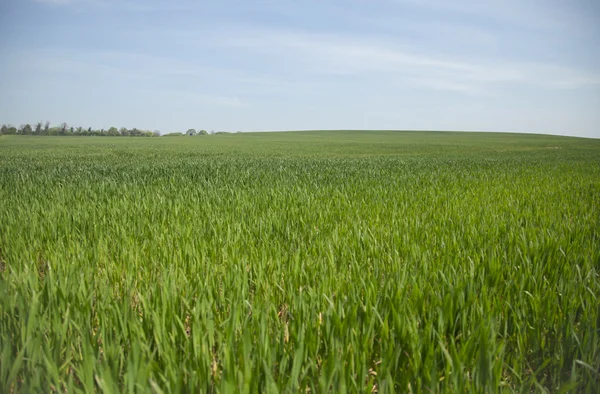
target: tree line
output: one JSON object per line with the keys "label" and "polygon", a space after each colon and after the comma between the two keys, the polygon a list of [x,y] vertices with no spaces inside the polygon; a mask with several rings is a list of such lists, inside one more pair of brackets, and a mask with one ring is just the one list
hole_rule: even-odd
{"label": "tree line", "polygon": [[209,132],[205,130],[188,129],[186,132],[176,132],[165,134],[164,136],[172,137],[187,136],[200,136],[212,134],[218,134],[213,131]]}
{"label": "tree line", "polygon": [[93,129],[92,127],[86,128],[79,126],[77,127],[69,126],[65,121],[58,126],[51,126],[51,122],[38,122],[32,126],[31,124],[24,124],[18,127],[3,124],[0,128],[0,134],[5,135],[29,135],[52,136],[123,136],[146,137],[156,137],[160,136],[160,132],[143,130],[135,128],[130,129],[123,127],[119,128],[111,127],[108,129]]}
{"label": "tree line", "polygon": [[[172,137],[185,136],[195,136],[214,135],[231,134],[230,132],[222,131],[216,131],[212,130],[209,132],[205,130],[188,129],[185,133],[181,132],[175,132],[163,135],[166,136]],[[235,133],[240,133],[243,131],[238,131]]]}

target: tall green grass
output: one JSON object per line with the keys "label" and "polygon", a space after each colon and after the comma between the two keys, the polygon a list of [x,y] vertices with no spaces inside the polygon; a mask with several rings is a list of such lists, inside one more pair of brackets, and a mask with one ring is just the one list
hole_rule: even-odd
{"label": "tall green grass", "polygon": [[86,138],[2,137],[0,147],[0,392],[375,392],[596,392],[600,391],[600,143],[596,140],[524,135],[394,132],[305,132],[141,140]]}

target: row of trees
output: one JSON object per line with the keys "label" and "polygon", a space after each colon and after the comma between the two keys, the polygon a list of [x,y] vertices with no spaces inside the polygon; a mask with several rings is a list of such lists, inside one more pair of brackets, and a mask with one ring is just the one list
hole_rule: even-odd
{"label": "row of trees", "polygon": [[[186,135],[193,136],[199,136],[206,135],[210,134],[205,130],[201,130],[197,131],[194,129],[188,129],[186,133]],[[209,133],[211,134],[214,134],[214,132]]]}
{"label": "row of trees", "polygon": [[[166,136],[172,137],[187,136],[197,136],[212,135],[229,134],[231,133],[223,131],[219,131],[215,132],[216,131],[212,130],[208,132],[205,130],[188,129],[185,133],[181,132],[176,132],[163,135]],[[237,131],[237,133],[241,133],[241,131]]]}
{"label": "row of trees", "polygon": [[[108,129],[96,129],[70,126],[64,122],[57,126],[51,126],[50,122],[38,122],[32,126],[31,124],[24,124],[18,127],[11,125],[2,125],[0,128],[0,135],[30,135],[53,136],[130,136],[153,137],[157,137],[161,135],[159,131],[148,131],[135,128],[129,129],[123,127],[119,129],[112,127]],[[219,131],[209,131],[203,130],[189,129],[185,132],[177,132],[164,135],[167,136],[200,136],[216,134],[227,134],[227,132]]]}
{"label": "row of trees", "polygon": [[181,132],[175,132],[163,135],[169,137],[191,136],[200,136],[204,135],[215,134],[213,130],[210,133],[205,130],[200,130],[198,131],[194,129],[188,129],[185,133]]}
{"label": "row of trees", "polygon": [[119,129],[112,127],[107,130],[103,129],[97,130],[90,127],[86,129],[80,126],[76,127],[70,126],[64,122],[57,126],[52,127],[50,122],[38,122],[32,126],[31,124],[25,124],[18,127],[11,125],[2,125],[0,128],[0,134],[7,135],[31,135],[54,136],[64,136],[68,135],[79,136],[126,136],[155,137],[160,136],[160,132],[143,130],[135,128],[129,129],[123,127]]}

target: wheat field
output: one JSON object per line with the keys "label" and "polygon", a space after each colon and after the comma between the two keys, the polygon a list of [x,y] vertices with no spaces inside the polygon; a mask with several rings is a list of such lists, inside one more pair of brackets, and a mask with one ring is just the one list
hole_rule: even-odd
{"label": "wheat field", "polygon": [[103,137],[0,136],[0,392],[154,392],[158,393],[351,392],[599,392],[600,384],[600,140],[519,134],[368,131],[312,131],[279,133],[247,133],[194,137],[139,139]]}

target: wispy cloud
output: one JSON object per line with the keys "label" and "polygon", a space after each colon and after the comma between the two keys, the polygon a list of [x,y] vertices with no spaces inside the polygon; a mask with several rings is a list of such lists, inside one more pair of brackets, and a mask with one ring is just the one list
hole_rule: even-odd
{"label": "wispy cloud", "polygon": [[201,8],[200,2],[190,1],[169,2],[160,0],[32,0],[37,3],[56,5],[64,5],[69,4],[88,5],[105,9],[109,9],[122,11],[141,12],[163,12],[188,11]]}
{"label": "wispy cloud", "polygon": [[[99,50],[83,51],[66,50],[58,48],[48,48],[39,50],[23,50],[11,54],[10,61],[15,62],[17,66],[27,69],[65,73],[65,74],[82,72],[93,75],[109,75],[113,77],[118,77],[144,79],[159,78],[175,76],[192,78],[202,76],[212,72],[218,72],[224,75],[229,71],[225,68],[212,68],[175,57],[149,54],[141,52],[113,51],[103,51]],[[44,62],[30,62],[34,58],[42,58]]]}
{"label": "wispy cloud", "polygon": [[184,100],[188,106],[195,106],[198,108],[215,107],[230,108],[238,108],[249,107],[250,103],[241,99],[235,95],[212,94],[192,91],[184,89],[162,88],[158,89],[154,88],[141,88],[131,92],[135,96],[140,96],[157,97],[160,102],[165,98],[170,97],[168,98],[176,97],[180,100]]}
{"label": "wispy cloud", "polygon": [[553,29],[566,26],[565,24],[573,22],[573,14],[578,2],[574,0],[569,6],[565,6],[563,1],[557,0],[459,0],[452,1],[440,0],[388,0],[393,3],[413,7],[417,7],[438,13],[449,13],[481,18],[485,18],[486,21],[493,21],[507,23],[530,29]]}
{"label": "wispy cloud", "polygon": [[224,47],[231,47],[279,59],[289,65],[295,65],[310,73],[317,74],[346,76],[375,75],[398,78],[430,88],[477,94],[488,94],[499,86],[509,84],[520,84],[533,85],[550,89],[572,89],[597,86],[600,82],[600,74],[552,64],[513,61],[509,59],[499,62],[488,62],[477,60],[451,58],[432,55],[426,51],[422,53],[404,50],[400,45],[381,41],[327,34],[311,34],[282,30],[275,31],[256,30],[237,35],[224,34],[214,40]]}
{"label": "wispy cloud", "polygon": [[35,2],[39,3],[57,5],[65,5],[65,4],[74,2],[76,0],[35,0]]}

